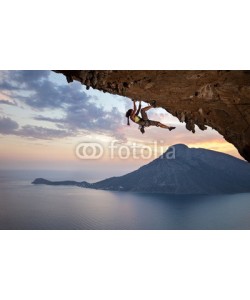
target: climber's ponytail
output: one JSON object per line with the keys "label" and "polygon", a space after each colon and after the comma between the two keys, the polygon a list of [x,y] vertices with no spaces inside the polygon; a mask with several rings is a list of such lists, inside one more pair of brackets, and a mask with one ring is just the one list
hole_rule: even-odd
{"label": "climber's ponytail", "polygon": [[126,113],[126,115],[125,115],[127,118],[127,125],[130,126],[129,118],[133,110],[131,109],[129,109]]}

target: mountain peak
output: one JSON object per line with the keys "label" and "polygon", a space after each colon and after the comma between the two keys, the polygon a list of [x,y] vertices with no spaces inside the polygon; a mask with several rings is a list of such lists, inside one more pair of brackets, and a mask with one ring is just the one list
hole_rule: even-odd
{"label": "mountain peak", "polygon": [[185,153],[189,148],[187,145],[183,144],[177,144],[169,146],[165,153],[164,152],[163,156],[167,155],[176,154],[176,153],[181,154],[181,155]]}
{"label": "mountain peak", "polygon": [[181,144],[176,144],[169,147],[171,148],[175,148],[177,150],[184,150],[185,148],[185,150],[190,148],[186,145],[184,144],[179,143]]}

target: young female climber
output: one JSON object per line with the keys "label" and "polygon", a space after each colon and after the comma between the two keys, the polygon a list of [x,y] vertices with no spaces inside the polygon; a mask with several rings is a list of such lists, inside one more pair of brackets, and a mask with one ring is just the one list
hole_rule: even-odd
{"label": "young female climber", "polygon": [[[144,133],[145,132],[144,127],[155,126],[168,129],[170,131],[176,128],[174,127],[168,126],[161,123],[157,121],[151,120],[149,120],[146,111],[147,111],[152,108],[155,108],[156,106],[156,101],[152,101],[150,105],[141,109],[141,101],[139,102],[139,106],[137,110],[136,104],[134,99],[133,101],[134,105],[133,109],[129,109],[126,113],[127,121],[128,119],[127,125],[130,125],[129,120],[130,119],[134,122],[139,125],[139,128],[142,133]],[[141,118],[139,115],[140,111],[141,113]]]}

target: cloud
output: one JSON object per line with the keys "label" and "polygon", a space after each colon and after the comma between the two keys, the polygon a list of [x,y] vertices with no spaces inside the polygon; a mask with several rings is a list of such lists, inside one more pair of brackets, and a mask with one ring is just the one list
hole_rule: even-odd
{"label": "cloud", "polygon": [[43,127],[27,125],[24,125],[20,130],[16,131],[16,135],[24,137],[26,137],[38,139],[42,139],[49,140],[55,138],[62,138],[70,136],[74,135],[73,134],[72,132],[69,132],[65,130],[52,129]]}
{"label": "cloud", "polygon": [[14,121],[8,117],[0,116],[0,134],[12,134],[19,127],[18,123]]}
{"label": "cloud", "polygon": [[63,86],[56,86],[48,80],[44,80],[38,84],[37,83],[33,84],[29,84],[29,88],[27,91],[30,95],[23,95],[19,93],[19,95],[15,94],[15,98],[21,101],[32,108],[41,110],[52,109],[64,108],[65,104],[70,105],[76,101],[83,101],[87,99],[86,95],[78,92],[78,94],[74,93],[73,92],[71,87],[67,88]]}
{"label": "cloud", "polygon": [[17,102],[10,98],[9,96],[9,92],[7,91],[0,90],[0,104],[2,104],[14,106],[18,106]]}
{"label": "cloud", "polygon": [[35,84],[35,85],[39,83],[39,80],[43,80],[45,78],[49,78],[50,72],[51,71],[45,70],[21,70],[19,71],[9,71],[9,72],[13,73],[12,77],[14,81],[15,81],[27,84],[28,85]]}
{"label": "cloud", "polygon": [[13,106],[17,106],[17,103],[15,102],[7,101],[9,100],[0,99],[0,104],[4,104]]}
{"label": "cloud", "polygon": [[[7,89],[12,99],[19,101],[34,110],[44,112],[44,115],[35,116],[34,119],[38,121],[46,121],[54,123],[60,128],[68,131],[72,131],[76,132],[82,130],[94,131],[100,133],[114,135],[120,138],[124,135],[119,130],[124,117],[118,109],[114,108],[110,111],[105,110],[103,106],[97,105],[98,101],[97,97],[94,98],[86,94],[81,84],[77,82],[74,82],[70,84],[60,85],[50,80],[50,71],[5,71],[0,84],[0,88]],[[62,118],[51,118],[45,115],[49,110],[53,110],[60,109],[65,117]]]}
{"label": "cloud", "polygon": [[12,93],[9,95],[14,99],[18,100],[31,107],[35,109],[42,109],[42,110],[50,108],[54,109],[59,108],[64,108],[65,104],[70,105],[73,103],[81,101],[85,101],[90,98],[82,89],[81,85],[74,83],[70,85],[58,85],[50,80],[49,76],[51,72],[49,71],[2,71],[3,74],[0,79],[0,90],[7,90]]}
{"label": "cloud", "polygon": [[64,122],[68,127],[76,129],[78,128],[82,129],[97,130],[99,129],[112,131],[119,127],[121,122],[121,113],[114,107],[111,112],[107,112],[92,103],[88,103],[84,105],[79,103],[75,103],[68,107],[64,121]]}
{"label": "cloud", "polygon": [[75,135],[73,131],[54,129],[37,126],[27,125],[20,127],[17,122],[8,117],[0,116],[0,134],[5,135],[13,135],[30,138],[41,139],[49,140],[55,138],[62,138]]}
{"label": "cloud", "polygon": [[63,122],[64,119],[60,118],[53,118],[40,115],[39,115],[37,116],[36,116],[33,118],[34,120],[43,121],[56,122],[54,123],[59,122]]}
{"label": "cloud", "polygon": [[17,91],[21,90],[28,89],[33,85],[37,84],[43,79],[48,77],[50,73],[50,71],[40,71],[36,70],[24,71],[16,71],[12,70],[14,71],[1,71],[0,82],[0,89],[3,90]]}

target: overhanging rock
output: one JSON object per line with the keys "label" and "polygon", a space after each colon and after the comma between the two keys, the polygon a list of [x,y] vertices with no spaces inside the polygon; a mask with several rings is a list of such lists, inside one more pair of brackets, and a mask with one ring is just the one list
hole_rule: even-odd
{"label": "overhanging rock", "polygon": [[174,116],[176,116],[181,122],[185,122],[188,130],[195,132],[195,124],[202,130],[205,130],[207,125],[218,131],[225,139],[236,147],[241,155],[248,161],[250,161],[250,71],[124,71],[114,71],[94,70],[90,71],[80,70],[59,70],[61,71],[54,71],[65,75],[69,83],[75,80],[79,81],[89,89],[91,87],[101,91],[124,96],[134,99],[146,101],[157,100],[157,106],[165,109]]}

